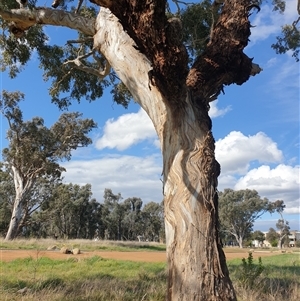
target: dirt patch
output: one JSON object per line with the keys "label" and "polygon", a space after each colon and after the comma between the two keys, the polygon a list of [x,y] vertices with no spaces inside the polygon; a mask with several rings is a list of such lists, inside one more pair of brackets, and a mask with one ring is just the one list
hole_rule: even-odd
{"label": "dirt patch", "polygon": [[[166,262],[166,252],[128,252],[106,251],[98,251],[86,252],[84,251],[80,254],[75,255],[71,254],[63,254],[58,251],[54,251],[24,250],[0,250],[0,261],[11,261],[20,258],[36,258],[47,257],[53,259],[60,259],[60,260],[72,258],[82,259],[95,256],[99,256],[103,258],[111,259],[124,260],[136,261],[149,262]],[[246,258],[248,255],[247,251],[235,252],[227,251],[225,250],[227,260],[238,258]],[[270,251],[263,251],[259,252],[254,252],[253,255],[254,258],[269,256],[273,255],[278,254]]]}

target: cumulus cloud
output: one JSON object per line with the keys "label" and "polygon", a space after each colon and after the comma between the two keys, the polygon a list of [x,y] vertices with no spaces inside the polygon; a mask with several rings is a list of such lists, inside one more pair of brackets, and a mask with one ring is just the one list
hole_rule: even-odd
{"label": "cumulus cloud", "polygon": [[216,100],[210,103],[209,117],[214,118],[218,117],[223,116],[228,112],[231,110],[231,106],[228,106],[222,109],[217,108],[218,100]]}
{"label": "cumulus cloud", "polygon": [[255,161],[262,163],[266,162],[271,163],[281,162],[283,158],[282,151],[278,149],[277,144],[263,132],[260,132],[252,136],[246,136],[238,131],[233,131],[227,135],[224,139],[219,139],[216,143],[216,158],[220,163],[222,167],[222,175],[233,174],[244,174],[249,170],[250,162]]}
{"label": "cumulus cloud", "polygon": [[68,171],[63,175],[65,182],[83,185],[90,183],[92,186],[93,195],[98,201],[102,202],[103,193],[105,188],[110,188],[115,193],[121,193],[124,198],[136,196],[142,198],[143,202],[155,201],[160,202],[162,199],[162,192],[161,173],[162,169],[161,158],[159,155],[155,155],[146,157],[126,156],[109,155],[109,156],[98,159],[85,161],[81,160],[67,162],[63,165]]}
{"label": "cumulus cloud", "polygon": [[299,207],[300,203],[299,194],[300,179],[299,181],[300,170],[299,166],[291,166],[280,164],[271,170],[270,166],[263,165],[257,168],[251,170],[238,180],[234,188],[235,190],[246,189],[254,189],[258,191],[260,195],[268,197],[272,201],[279,199],[285,200],[286,208],[285,212],[290,213],[296,213],[300,212]]}
{"label": "cumulus cloud", "polygon": [[[152,122],[143,109],[140,109],[137,113],[133,113],[125,114],[116,119],[110,119],[106,121],[103,131],[103,135],[95,141],[95,147],[100,150],[107,148],[111,149],[115,148],[120,151],[126,150],[132,146],[137,144],[145,140],[149,141],[158,148],[160,147],[160,144]],[[210,112],[210,116],[214,118],[225,115],[231,108],[229,106],[220,110],[217,106],[218,101],[216,101],[211,104]]]}
{"label": "cumulus cloud", "polygon": [[100,150],[106,148],[115,148],[121,151],[127,149],[132,146],[144,140],[150,140],[154,142],[157,136],[152,123],[150,119],[142,108],[137,113],[133,113],[125,114],[116,119],[109,119],[106,123],[104,127],[104,133],[102,137],[96,141],[96,148]]}
{"label": "cumulus cloud", "polygon": [[[261,132],[251,136],[246,136],[240,132],[234,131],[216,142],[216,156],[222,167],[222,172],[219,178],[219,184],[218,189],[221,191],[228,187],[237,190],[249,188],[257,190],[262,197],[266,197],[272,201],[279,199],[283,199],[286,205],[285,213],[299,213],[299,166],[291,166],[283,164],[283,156],[276,143],[269,137],[265,134]],[[162,199],[162,185],[161,180],[162,162],[161,155],[158,153],[148,157],[113,155],[108,155],[97,159],[89,160],[84,160],[84,157],[80,157],[80,160],[73,160],[63,164],[67,171],[64,175],[66,182],[70,182],[82,185],[88,183],[92,184],[92,190],[95,198],[101,202],[105,188],[110,188],[115,193],[121,193],[124,198],[135,196],[141,197],[144,202],[155,201],[160,202]],[[256,163],[256,168],[251,164],[254,160]]]}
{"label": "cumulus cloud", "polygon": [[[223,190],[226,188],[233,188],[234,190],[249,189],[255,189],[262,197],[266,197],[272,201],[280,199],[284,200],[286,207],[285,212],[290,214],[299,213],[299,204],[300,206],[299,192],[300,180],[299,182],[300,170],[298,165],[294,166],[286,165],[282,163],[283,159],[282,151],[278,149],[277,144],[269,137],[265,133],[260,132],[252,136],[245,136],[240,132],[234,131],[229,134],[223,139],[216,141],[216,159],[220,162],[222,171],[219,180],[219,190]],[[250,167],[252,162],[256,162],[259,166],[255,168]],[[274,167],[269,166],[265,163],[271,163]]]}

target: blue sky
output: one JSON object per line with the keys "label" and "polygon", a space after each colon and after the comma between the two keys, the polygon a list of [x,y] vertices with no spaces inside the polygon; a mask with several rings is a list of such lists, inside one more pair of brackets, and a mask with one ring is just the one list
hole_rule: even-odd
{"label": "blue sky", "polygon": [[[262,197],[266,197],[272,201],[283,199],[286,205],[284,216],[290,223],[292,229],[300,230],[299,219],[300,208],[299,187],[299,65],[290,54],[277,55],[271,47],[280,31],[280,26],[287,23],[291,24],[297,17],[296,1],[288,0],[285,15],[273,13],[271,7],[264,5],[259,13],[252,16],[252,30],[251,41],[244,52],[262,67],[263,71],[243,85],[226,87],[225,94],[212,103],[210,112],[213,122],[213,131],[216,142],[216,156],[222,167],[222,171],[219,180],[219,191],[225,188],[240,189],[256,189]],[[61,163],[68,170],[64,175],[65,181],[83,185],[87,183],[92,184],[93,196],[101,203],[104,189],[109,187],[115,193],[120,192],[124,198],[135,196],[142,198],[144,203],[162,200],[162,184],[161,180],[162,162],[158,140],[151,122],[143,111],[132,101],[127,110],[113,103],[111,95],[107,90],[102,98],[90,104],[83,99],[80,104],[73,104],[68,110],[84,112],[84,118],[93,118],[98,124],[98,128],[92,132],[93,144],[87,148],[77,150],[73,154],[71,161]],[[19,90],[26,94],[21,106],[25,120],[37,116],[43,117],[47,125],[51,126],[57,119],[61,113],[55,105],[51,104],[48,93],[49,83],[43,81],[41,71],[38,67],[39,63],[33,54],[31,61],[22,73],[15,79],[9,79],[6,73],[1,74],[0,88],[10,91]],[[67,29],[47,27],[46,32],[51,36],[51,43],[65,43],[68,33]],[[274,227],[279,216],[266,214],[255,223],[255,229],[267,231],[270,227]],[[1,117],[1,149],[8,144],[5,138],[7,127],[6,120]]]}

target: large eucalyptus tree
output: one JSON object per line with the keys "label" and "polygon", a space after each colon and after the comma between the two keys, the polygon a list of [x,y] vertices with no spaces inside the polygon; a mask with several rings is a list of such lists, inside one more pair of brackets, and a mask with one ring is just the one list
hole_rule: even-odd
{"label": "large eucalyptus tree", "polygon": [[[64,7],[60,10],[35,6],[32,1],[29,9],[12,10],[12,0],[4,0],[0,12],[4,27],[20,39],[15,39],[6,31],[2,38],[4,61],[14,65],[9,71],[15,76],[19,66],[13,60],[24,62],[31,49],[36,49],[47,78],[53,78],[53,85],[51,90],[52,100],[62,106],[67,105],[71,99],[84,96],[91,101],[101,95],[103,89],[109,82],[109,78],[113,83],[112,91],[116,101],[126,105],[128,95],[125,85],[135,100],[146,111],[153,123],[160,141],[163,158],[163,186],[168,268],[167,300],[237,300],[231,283],[219,237],[217,179],[221,168],[215,159],[211,120],[208,115],[209,103],[217,98],[227,85],[245,83],[251,75],[257,75],[262,69],[243,52],[248,43],[250,34],[250,14],[258,8],[261,1],[243,0],[230,0],[202,1],[194,7],[199,11],[185,24],[179,17],[170,14],[167,0],[90,0],[101,8],[94,18],[95,9],[82,9],[77,15]],[[65,26],[80,32],[78,40],[69,40],[64,47],[45,45],[46,38],[41,29],[42,25]],[[275,8],[284,9],[284,1],[274,0]],[[190,23],[197,24],[191,32],[186,32]],[[71,92],[67,95],[60,99],[59,92]],[[200,41],[201,50],[192,48]],[[172,1],[179,7],[180,1]],[[296,36],[296,47],[300,43]],[[22,50],[14,53],[14,48]]]}

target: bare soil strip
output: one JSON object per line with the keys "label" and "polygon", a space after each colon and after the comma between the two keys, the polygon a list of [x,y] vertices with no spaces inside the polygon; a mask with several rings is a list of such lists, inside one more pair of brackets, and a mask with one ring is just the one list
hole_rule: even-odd
{"label": "bare soil strip", "polygon": [[[108,259],[127,260],[133,261],[150,262],[166,262],[166,252],[145,252],[147,251],[139,252],[129,252],[107,251],[84,251],[80,254],[76,255],[70,254],[63,254],[58,251],[24,250],[0,250],[0,261],[10,261],[21,258],[30,258],[37,259],[43,257],[47,257],[52,259],[56,259],[63,260],[71,258],[77,258],[78,260],[90,257],[97,256]],[[238,258],[247,258],[248,254],[246,250],[239,252],[230,252],[225,250],[227,260]],[[254,258],[276,255],[277,253],[269,251],[260,251],[252,253]]]}

